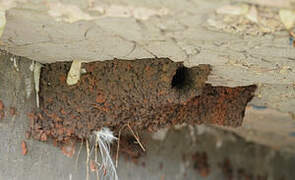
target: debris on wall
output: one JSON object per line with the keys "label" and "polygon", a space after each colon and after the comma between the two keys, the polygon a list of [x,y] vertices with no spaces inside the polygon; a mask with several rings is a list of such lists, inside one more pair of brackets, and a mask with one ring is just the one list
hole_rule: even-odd
{"label": "debris on wall", "polygon": [[70,71],[69,72],[67,76],[67,84],[69,85],[73,85],[77,83],[80,79],[81,70],[81,66],[82,62],[77,60],[74,60],[71,65]]}
{"label": "debris on wall", "polygon": [[5,115],[4,107],[5,109],[5,107],[2,101],[0,99],[0,120],[4,119]]}
{"label": "debris on wall", "polygon": [[226,5],[217,9],[215,14],[210,15],[209,19],[207,21],[209,29],[210,28],[214,27],[215,29],[223,31],[232,33],[236,33],[246,35],[262,35],[266,33],[272,33],[284,30],[284,27],[280,20],[279,11],[275,8],[261,6],[257,6],[240,3],[230,5]]}
{"label": "debris on wall", "polygon": [[26,142],[24,141],[21,142],[22,154],[25,155],[26,155],[28,151]]}

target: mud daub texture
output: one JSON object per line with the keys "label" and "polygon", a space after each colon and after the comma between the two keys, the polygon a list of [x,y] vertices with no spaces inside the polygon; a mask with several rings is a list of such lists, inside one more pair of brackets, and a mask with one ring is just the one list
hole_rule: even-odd
{"label": "mud daub texture", "polygon": [[5,108],[3,103],[0,99],[0,120],[2,120],[4,118],[5,114],[4,108]]}
{"label": "mud daub texture", "polygon": [[69,62],[62,62],[51,64],[47,64],[42,68],[40,82],[40,109],[30,115],[31,119],[31,131],[34,138],[42,140],[46,140],[48,136],[60,141],[64,141],[71,138],[84,138],[88,137],[91,131],[100,129],[102,127],[110,127],[116,132],[123,126],[129,123],[132,127],[138,130],[155,130],[159,128],[187,122],[193,124],[210,123],[235,127],[241,125],[244,115],[245,107],[253,96],[256,86],[239,87],[235,88],[219,87],[213,87],[209,84],[205,83],[210,72],[210,65],[201,65],[191,68],[184,67],[182,63],[173,62],[168,59],[161,58],[159,59],[143,59],[130,61],[124,60],[116,60],[100,62],[86,63],[82,65],[83,73],[80,80],[77,84],[70,86],[66,84],[66,77],[71,65]]}

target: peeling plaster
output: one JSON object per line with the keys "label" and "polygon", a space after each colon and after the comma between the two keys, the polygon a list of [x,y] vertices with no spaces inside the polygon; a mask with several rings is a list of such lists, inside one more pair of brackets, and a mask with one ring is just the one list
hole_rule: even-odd
{"label": "peeling plaster", "polygon": [[91,20],[100,18],[111,17],[128,18],[132,17],[136,19],[143,20],[148,20],[150,17],[155,16],[162,16],[166,15],[170,12],[167,8],[153,9],[143,7],[125,6],[120,5],[102,6],[96,6],[89,9],[91,11],[95,11],[99,13],[101,15],[96,16],[92,16],[85,11],[84,11],[80,8],[78,6],[74,5],[63,4],[59,2],[57,3],[49,2],[51,3],[47,3],[48,9],[49,7],[48,14],[53,17],[58,21],[64,21],[69,23],[73,23],[77,21],[84,20]]}
{"label": "peeling plaster", "polygon": [[53,17],[58,21],[63,21],[71,23],[81,20],[91,20],[95,18],[86,13],[81,10],[78,6],[74,5],[70,5],[59,3],[61,2],[55,3],[51,2],[47,4],[49,8],[48,14]]}
{"label": "peeling plaster", "polygon": [[104,6],[106,7],[101,6],[97,6],[91,9],[99,12],[104,15],[101,16],[103,17],[116,17],[127,18],[132,17],[136,19],[143,20],[147,20],[151,17],[154,16],[164,16],[169,14],[169,10],[166,8],[154,9],[143,7],[128,6],[117,5],[113,5],[109,6]]}
{"label": "peeling plaster", "polygon": [[153,9],[151,9],[143,7],[124,6],[115,6],[113,5],[106,9],[105,10],[105,16],[110,17],[134,17],[134,18],[142,20],[146,20],[153,16],[163,16],[168,14],[169,12],[169,10],[165,8],[157,9],[159,10]]}
{"label": "peeling plaster", "polygon": [[278,0],[280,1],[276,0],[242,0],[242,2],[252,3],[264,6],[267,6],[279,8],[291,8],[293,7],[294,9],[294,6],[293,6],[295,1],[293,0]]}

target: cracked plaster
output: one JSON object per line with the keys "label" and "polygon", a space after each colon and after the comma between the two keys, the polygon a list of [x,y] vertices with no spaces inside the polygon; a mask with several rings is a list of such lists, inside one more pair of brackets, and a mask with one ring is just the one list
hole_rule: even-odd
{"label": "cracked plaster", "polygon": [[[7,25],[1,40],[0,48],[8,51],[16,55],[23,56],[42,63],[48,63],[58,61],[71,61],[75,59],[86,61],[101,61],[115,58],[126,59],[161,57],[168,57],[174,61],[183,61],[186,66],[194,66],[200,64],[210,64],[214,67],[212,73],[209,77],[209,84],[227,86],[237,86],[255,84],[259,87],[251,104],[257,106],[264,106],[286,113],[295,114],[295,49],[289,45],[287,32],[283,30],[269,32],[269,33],[252,36],[243,31],[239,33],[226,32],[207,23],[211,17],[216,16],[216,9],[232,3],[228,1],[207,1],[203,0],[187,1],[138,1],[116,0],[111,3],[104,1],[96,2],[91,0],[87,1],[77,0],[66,2],[57,0],[47,3],[31,0],[7,1],[1,0],[0,8],[6,11]],[[290,8],[293,0],[281,0],[278,6],[274,0],[240,0],[245,3],[272,9],[274,7]],[[220,25],[221,21],[216,23]]]}

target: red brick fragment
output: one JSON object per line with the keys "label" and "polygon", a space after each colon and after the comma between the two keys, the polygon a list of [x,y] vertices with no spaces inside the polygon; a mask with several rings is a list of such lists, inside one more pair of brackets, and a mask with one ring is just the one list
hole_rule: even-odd
{"label": "red brick fragment", "polygon": [[26,155],[28,151],[27,146],[25,141],[22,141],[21,146],[22,150],[22,154],[25,155]]}

